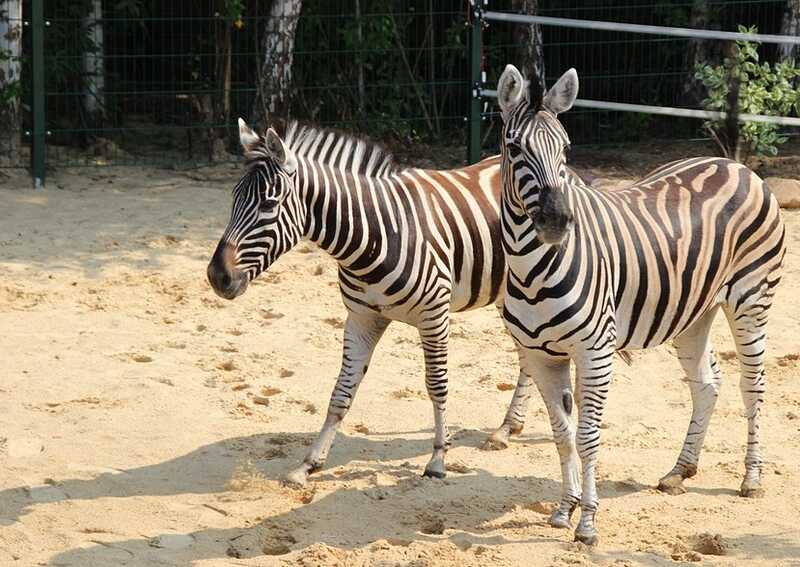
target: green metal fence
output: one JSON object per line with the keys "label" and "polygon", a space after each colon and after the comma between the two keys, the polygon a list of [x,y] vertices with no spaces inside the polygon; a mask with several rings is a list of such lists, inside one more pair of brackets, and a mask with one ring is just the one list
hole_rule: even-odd
{"label": "green metal fence", "polygon": [[[44,179],[45,167],[122,164],[184,165],[233,158],[238,154],[235,125],[238,115],[250,120],[257,91],[261,39],[272,3],[255,0],[25,0],[23,50],[23,141],[29,147],[35,178]],[[295,37],[292,87],[286,116],[364,132],[398,147],[422,142],[465,148],[469,138],[479,141],[483,153],[495,151],[498,130],[492,104],[470,96],[477,83],[492,87],[505,64],[519,59],[510,24],[493,23],[484,28],[471,25],[470,2],[461,0],[305,0]],[[671,106],[686,106],[682,89],[692,72],[686,61],[688,40],[550,27],[543,30],[545,67],[548,83],[572,65],[580,71],[582,98]],[[578,108],[563,117],[575,144],[701,136],[698,121]],[[540,15],[660,25],[688,26],[694,0],[539,0]],[[707,0],[713,27],[735,31],[737,24],[756,25],[762,33],[778,33],[785,0]],[[225,112],[219,112],[220,29],[230,35],[230,81]],[[520,3],[509,0],[491,0],[486,8],[510,12]],[[465,120],[471,111],[487,115],[481,128]],[[470,52],[467,44],[480,38],[482,50]],[[775,48],[763,47],[763,58],[772,59]]]}
{"label": "green metal fence", "polygon": [[[215,12],[218,1],[201,2],[141,2],[135,18],[122,2],[104,7],[102,19],[85,34],[83,6],[65,2],[47,3],[44,17],[47,22],[44,61],[47,76],[45,92],[48,165],[59,165],[203,162],[222,158],[209,148],[207,131],[221,131],[229,152],[237,152],[235,122],[238,115],[249,119],[254,102],[260,57],[259,40],[268,15],[260,13],[257,1],[233,24],[230,112],[225,123],[209,109],[218,95],[214,68],[217,55],[214,37],[223,16]],[[353,16],[353,2],[305,2],[296,37],[289,115],[327,125],[364,131],[385,139],[403,141],[425,138],[459,138],[463,129],[464,104],[467,97],[463,72],[451,71],[465,62],[463,15],[459,2],[440,3],[424,2],[365,2],[360,19]],[[85,113],[85,51],[98,48],[92,34],[102,27],[104,43],[100,56],[105,74],[102,123],[91,123]],[[362,40],[356,38],[356,25],[361,28]],[[360,86],[357,77],[359,68],[364,75]]]}

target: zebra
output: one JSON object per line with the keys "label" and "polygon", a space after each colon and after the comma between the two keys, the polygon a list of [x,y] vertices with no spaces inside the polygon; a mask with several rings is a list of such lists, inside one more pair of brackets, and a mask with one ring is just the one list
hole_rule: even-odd
{"label": "zebra", "polygon": [[[219,296],[230,300],[244,293],[249,283],[302,239],[314,242],[338,261],[340,293],[347,310],[341,368],[321,431],[299,467],[285,476],[288,482],[301,485],[324,464],[338,428],[351,405],[378,342],[391,321],[399,321],[418,327],[424,353],[427,392],[433,404],[435,429],[433,454],[423,474],[440,478],[446,476],[445,455],[450,443],[445,420],[448,388],[447,363],[450,314],[495,304],[500,307],[506,269],[502,249],[499,224],[500,190],[499,155],[469,167],[445,171],[402,169],[376,144],[338,132],[290,123],[284,140],[271,128],[260,136],[239,119],[240,140],[246,159],[246,171],[234,189],[231,218],[207,268],[208,281]],[[511,434],[520,433],[532,384],[526,377],[519,383],[502,426],[490,438],[486,445],[501,448]]]}
{"label": "zebra", "polygon": [[[631,185],[614,191],[588,187],[565,168],[570,140],[557,115],[572,108],[578,93],[578,74],[571,68],[545,93],[536,79],[527,87],[523,75],[509,64],[498,81],[498,99],[503,124],[501,134],[501,229],[508,270],[503,319],[520,349],[521,372],[531,377],[544,399],[560,459],[563,481],[560,503],[549,519],[552,526],[567,528],[575,507],[582,507],[574,539],[590,545],[597,543],[595,469],[600,443],[599,430],[611,381],[614,351],[650,348],[672,340],[690,387],[693,408],[687,434],[674,468],[659,481],[659,489],[671,493],[684,492],[683,481],[697,473],[698,458],[722,381],[709,337],[712,321],[720,308],[726,315],[736,344],[741,373],[740,386],[748,422],[745,474],[739,493],[746,497],[762,496],[759,415],[765,392],[765,326],[785,257],[785,232],[777,202],[754,172],[733,161],[709,156],[667,163]],[[570,379],[570,360],[577,367],[574,391]],[[578,471],[578,457],[582,466],[582,483]],[[577,408],[577,424],[570,414]]]}

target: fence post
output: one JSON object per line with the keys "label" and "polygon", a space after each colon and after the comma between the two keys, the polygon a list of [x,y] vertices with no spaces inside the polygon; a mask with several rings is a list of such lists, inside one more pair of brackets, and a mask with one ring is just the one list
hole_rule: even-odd
{"label": "fence post", "polygon": [[470,0],[470,14],[471,28],[469,36],[469,65],[470,101],[468,119],[468,140],[467,163],[471,164],[479,161],[481,153],[481,123],[482,119],[480,90],[482,86],[482,75],[481,62],[482,54],[483,0]]}
{"label": "fence post", "polygon": [[32,56],[32,111],[33,117],[31,144],[31,167],[34,189],[43,187],[45,180],[46,127],[45,118],[45,79],[44,56],[44,33],[45,25],[43,5],[44,0],[32,0],[31,4],[32,42],[31,40]]}

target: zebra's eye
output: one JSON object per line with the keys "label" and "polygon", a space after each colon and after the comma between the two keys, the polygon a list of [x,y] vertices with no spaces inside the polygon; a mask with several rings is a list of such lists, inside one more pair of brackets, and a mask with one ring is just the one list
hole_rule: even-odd
{"label": "zebra's eye", "polygon": [[265,198],[260,201],[259,207],[259,211],[263,213],[270,212],[278,205],[279,201],[278,199],[270,198]]}

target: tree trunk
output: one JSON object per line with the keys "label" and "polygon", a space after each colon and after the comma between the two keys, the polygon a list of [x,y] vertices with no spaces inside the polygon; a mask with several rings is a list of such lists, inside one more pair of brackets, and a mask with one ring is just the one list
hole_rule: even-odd
{"label": "tree trunk", "polygon": [[[514,25],[514,41],[517,46],[517,55],[518,63],[530,79],[537,77],[544,89],[545,82],[545,66],[541,26],[537,24],[523,25]],[[512,0],[512,11],[527,15],[537,15],[539,0]]]}
{"label": "tree trunk", "polygon": [[84,82],[83,95],[83,107],[85,114],[86,126],[91,129],[102,128],[106,109],[105,100],[104,43],[102,12],[102,0],[92,0],[89,13],[82,19],[82,30],[89,43],[83,54],[82,62]]}
{"label": "tree trunk", "polygon": [[20,164],[21,126],[20,100],[21,88],[21,63],[20,59],[22,42],[22,0],[0,0],[0,165],[9,165],[16,166]]}
{"label": "tree trunk", "polygon": [[[683,104],[690,106],[697,106],[705,99],[707,94],[706,89],[701,80],[695,78],[695,72],[698,65],[713,64],[720,59],[721,53],[720,41],[693,39],[688,42],[686,63],[689,74],[683,86]],[[714,29],[711,20],[711,15],[707,0],[694,0],[690,15],[689,27],[696,29]]]}
{"label": "tree trunk", "polygon": [[[800,0],[786,0],[786,4],[780,32],[782,35],[793,36],[795,37],[800,36]],[[797,60],[800,50],[800,46],[793,44],[779,44],[778,50],[779,60],[784,61],[793,60]]]}
{"label": "tree trunk", "polygon": [[[215,23],[216,49],[216,56],[213,80],[216,84],[216,95],[213,102],[213,111],[209,112],[207,116],[209,127],[208,135],[209,139],[209,159],[213,161],[226,158],[227,133],[230,122],[230,112],[232,60],[232,30],[234,24],[225,17],[220,17]],[[224,14],[224,0],[218,0],[218,12]],[[216,131],[210,126],[214,123],[221,125]]]}
{"label": "tree trunk", "polygon": [[428,8],[429,16],[429,28],[430,32],[429,53],[429,72],[428,76],[431,102],[431,112],[433,116],[436,129],[435,134],[438,138],[441,132],[441,128],[438,110],[436,76],[437,78],[436,67],[436,55],[434,5],[434,0],[429,0]]}
{"label": "tree trunk", "polygon": [[258,92],[254,104],[252,115],[254,122],[263,125],[274,118],[288,118],[295,34],[302,6],[302,0],[273,0],[269,17],[261,40],[261,53],[262,61],[260,65]]}
{"label": "tree trunk", "polygon": [[[357,78],[358,100],[358,113],[359,121],[363,122],[366,113],[365,106],[366,95],[365,86],[364,66],[363,61],[364,53],[360,52],[357,56]],[[361,14],[360,0],[355,0],[355,15],[357,27],[357,33],[358,47],[360,51],[364,49],[363,38],[363,30]]]}

